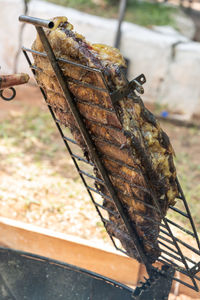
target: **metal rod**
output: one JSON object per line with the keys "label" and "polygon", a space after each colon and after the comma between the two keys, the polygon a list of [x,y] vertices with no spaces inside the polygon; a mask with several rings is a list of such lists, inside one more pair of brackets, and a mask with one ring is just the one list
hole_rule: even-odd
{"label": "metal rod", "polygon": [[[160,233],[161,232],[165,234],[170,237],[171,237],[170,233],[162,229],[160,229]],[[165,229],[167,229],[166,227]]]}
{"label": "metal rod", "polygon": [[[113,221],[105,219],[106,218],[103,218],[105,222],[105,223],[114,225],[115,227],[116,225]],[[119,229],[119,233],[120,232],[124,233],[124,231]],[[127,234],[127,233],[126,232],[126,234]]]}
{"label": "metal rod", "polygon": [[92,89],[102,92],[108,93],[107,89],[96,86],[93,85],[86,82],[84,82],[80,80],[72,78],[70,78],[69,82],[72,82],[78,84],[78,85],[86,87]]}
{"label": "metal rod", "polygon": [[176,227],[182,231],[192,236],[193,237],[195,237],[195,234],[188,230],[184,228],[178,224],[174,222],[167,218],[164,218],[168,221],[167,222]]}
{"label": "metal rod", "polygon": [[189,216],[190,221],[192,228],[193,229],[196,240],[199,250],[200,250],[200,241],[198,236],[197,231],[192,218],[189,208],[184,195],[182,189],[178,180],[178,178],[176,178],[176,182],[179,190],[181,194],[182,198],[184,202],[184,203],[187,213]]}
{"label": "metal rod", "polygon": [[200,276],[197,276],[195,273],[194,278],[200,281]]}
{"label": "metal rod", "polygon": [[117,213],[102,205],[96,202],[95,201],[95,205],[110,213],[113,215],[118,216],[118,214]]}
{"label": "metal rod", "polygon": [[[110,140],[105,139],[99,136],[94,136],[96,135],[91,134],[91,136],[94,141],[98,141],[112,146],[118,149],[120,149],[121,144],[119,142],[118,144]],[[124,151],[124,149],[121,149],[122,152],[124,152],[127,150]]]}
{"label": "metal rod", "polygon": [[183,241],[176,237],[177,242],[178,242],[193,252],[197,253],[196,254],[200,255],[200,251],[191,246]]}
{"label": "metal rod", "polygon": [[[102,110],[107,111],[111,113],[115,113],[114,112],[113,108],[107,108],[104,106],[94,103],[93,103],[86,101],[75,98],[73,99],[78,103],[84,104],[90,107],[95,107]],[[112,126],[113,129],[118,128],[113,126]],[[99,125],[102,124],[100,123],[96,121]],[[120,129],[119,127],[118,130]],[[90,120],[89,118],[88,120]]]}
{"label": "metal rod", "polygon": [[[134,201],[138,202],[144,205],[149,208],[153,209],[154,211],[159,212],[156,207],[153,206],[145,202],[143,202],[145,201],[140,199],[132,192],[133,195],[131,196],[128,195],[123,193],[121,190],[117,189],[118,192],[122,195],[127,197],[128,198],[132,199],[134,196]],[[162,224],[159,225],[164,226],[162,227],[167,228]]]}
{"label": "metal rod", "polygon": [[158,237],[167,242],[174,246],[175,246],[173,242],[167,238],[162,236],[162,234],[161,236],[160,233]]}
{"label": "metal rod", "polygon": [[[60,125],[63,125],[60,120],[59,121],[56,117],[56,115],[54,121]],[[50,103],[49,105],[48,100],[47,98],[47,103],[50,107]]]}
{"label": "metal rod", "polygon": [[[158,241],[159,243],[160,244],[168,249],[172,252],[176,254],[178,254],[178,252],[174,250],[170,247],[160,241]],[[184,256],[186,260],[187,260],[193,264],[195,264],[195,262],[193,260],[186,256]],[[162,248],[161,249],[161,250],[167,253],[171,253],[167,251]]]}
{"label": "metal rod", "polygon": [[188,287],[193,290],[198,292],[199,290],[199,289],[188,283],[176,277],[171,278],[174,280],[175,280],[180,283]]}
{"label": "metal rod", "polygon": [[124,183],[128,183],[130,186],[135,188],[135,187],[139,189],[148,194],[149,194],[149,191],[145,188],[142,186],[135,184],[121,176],[113,172],[109,171],[108,173],[113,177],[118,178],[124,182]]}
{"label": "metal rod", "polygon": [[113,199],[107,195],[90,186],[88,185],[87,184],[87,188],[92,191],[96,193],[97,194],[98,194],[103,197],[112,202],[113,202]]}
{"label": "metal rod", "polygon": [[196,263],[195,262],[195,266],[191,268],[191,272],[193,275],[197,273],[198,271],[199,273],[200,266],[200,262]]}
{"label": "metal rod", "polygon": [[120,165],[121,166],[123,166],[138,173],[138,174],[142,174],[140,170],[130,165],[126,164],[122,161],[114,158],[109,155],[105,154],[102,154],[101,157],[104,158],[105,158]]}
{"label": "metal rod", "polygon": [[117,250],[122,252],[123,253],[127,255],[127,252],[117,246],[116,247]]}
{"label": "metal rod", "polygon": [[[94,124],[102,128],[106,128],[115,130],[116,131],[121,132],[121,129],[117,127],[111,126],[113,125],[103,124],[95,120],[91,119],[87,119],[89,122]],[[91,104],[86,101],[79,100],[75,99],[75,101],[80,103],[87,104],[89,106],[94,106],[92,107],[96,106],[96,107],[106,111],[113,112],[113,110],[108,108],[106,108],[97,104]],[[59,95],[63,97],[63,95],[52,90],[46,89],[47,93],[49,91]],[[135,168],[136,171],[141,174],[141,172],[140,170]],[[55,107],[55,105],[53,105],[48,102],[48,104],[52,106],[53,107]],[[125,164],[123,164],[127,166],[127,169],[129,166]],[[38,84],[40,86],[43,88],[44,87]],[[62,112],[66,112],[64,111],[61,109]],[[59,119],[58,122],[60,122],[61,123]],[[133,166],[132,168],[134,168]]]}
{"label": "metal rod", "polygon": [[[95,124],[97,126],[102,127],[100,128],[105,128],[112,129],[116,131],[121,132],[121,129],[117,127],[111,126],[113,125],[103,124],[95,120],[89,120],[89,122]],[[142,173],[141,172],[141,170],[140,172],[138,168],[138,172]]]}
{"label": "metal rod", "polygon": [[[142,217],[147,220],[149,220],[151,223],[159,225],[161,224],[159,222],[155,220],[150,217],[146,216],[145,214],[138,211],[134,211],[134,214],[138,215]],[[151,226],[150,224],[149,226]]]}
{"label": "metal rod", "polygon": [[78,161],[81,161],[92,166],[93,166],[95,165],[91,162],[90,162],[84,158],[77,155],[73,153],[72,152],[72,157],[76,158]]}
{"label": "metal rod", "polygon": [[188,215],[177,208],[170,205],[169,208],[178,213],[187,218],[189,218],[189,216]]}
{"label": "metal rod", "polygon": [[74,143],[72,144],[78,145],[78,143],[74,140],[68,137],[64,136],[63,135],[63,139],[67,141],[67,142]]}
{"label": "metal rod", "polygon": [[[57,58],[56,56],[56,60],[60,62],[69,63],[67,64],[73,65],[77,67],[80,67],[81,69],[85,69],[85,70],[97,73],[101,76],[101,70],[91,67],[87,66],[77,63],[74,62],[63,58]],[[34,50],[24,47],[22,47],[22,50],[34,54],[44,57],[47,57],[47,54],[43,52],[41,52]],[[105,83],[103,79],[102,77],[103,84],[104,83]],[[30,69],[32,65],[31,63],[30,67]]]}
{"label": "metal rod", "polygon": [[[73,78],[70,77],[65,75],[66,79],[67,78],[69,83],[74,83],[79,85],[80,86],[86,87],[88,88],[102,92],[108,93],[108,90],[104,88],[96,86],[93,85],[83,81]],[[39,72],[44,72],[43,70],[39,68],[35,65],[31,65],[31,69],[33,69]]]}
{"label": "metal rod", "polygon": [[175,253],[176,254],[178,254],[178,252],[174,249],[170,247],[166,244],[158,240],[159,243],[163,246],[167,248],[171,251]]}
{"label": "metal rod", "polygon": [[[159,261],[163,263],[168,265],[169,266],[173,265],[176,271],[180,272],[181,273],[188,276],[187,272],[185,271],[186,270],[176,264],[170,260],[168,260],[164,257],[160,258],[162,257],[159,257],[158,260]],[[190,286],[193,287],[194,289],[194,286]],[[176,278],[175,276],[174,280]],[[181,282],[184,283],[186,282]]]}
{"label": "metal rod", "polygon": [[[179,253],[170,247],[158,240],[158,243],[167,248],[171,251],[177,254],[179,254]],[[168,239],[160,235],[159,234],[159,238],[160,238],[168,243],[169,243],[174,246],[174,243]],[[183,256],[185,259],[194,264],[196,263],[188,257],[187,256]],[[190,274],[186,274],[190,277],[192,276]],[[196,249],[193,249],[193,252],[195,252],[194,250]],[[191,268],[190,271],[192,274]],[[162,251],[163,251],[162,247],[161,250]],[[180,241],[179,241],[180,243],[182,242]]]}
{"label": "metal rod", "polygon": [[79,172],[84,175],[98,182],[103,185],[105,185],[104,181],[86,172],[80,169]]}
{"label": "metal rod", "polygon": [[[139,202],[145,206],[154,210],[158,212],[159,212],[156,208],[156,207],[149,204],[138,198],[134,192],[132,190],[132,195],[128,194],[130,195],[124,193],[124,192],[115,186],[116,191],[123,196],[127,197],[128,198],[133,199],[133,196],[136,202]],[[164,224],[161,224],[158,222],[154,220],[149,217],[139,213],[139,212],[135,211],[137,212],[134,212],[134,213],[142,216],[147,219],[148,219],[156,224],[160,224],[158,225],[165,227],[163,228],[166,228]],[[123,179],[122,177],[121,179]],[[124,182],[126,182],[125,180]]]}
{"label": "metal rod", "polygon": [[[200,255],[200,251],[196,249],[188,244],[179,239],[180,238],[175,237],[176,241],[178,242],[193,252],[199,255]],[[166,238],[161,235],[159,235],[160,238],[168,242],[173,245],[175,244],[170,240]],[[164,235],[165,233],[166,235],[171,237],[168,233],[164,232],[163,231]]]}
{"label": "metal rod", "polygon": [[[184,263],[186,269],[187,269],[189,277],[190,275],[190,271],[186,260],[185,259],[185,258],[177,242],[177,238],[175,237],[174,236],[172,233],[170,226],[169,226],[167,221],[164,217],[163,219],[163,223],[164,221],[167,231],[168,229],[169,235],[172,239],[175,245],[179,255],[181,256],[182,260],[183,264]],[[159,229],[163,232],[165,232],[161,229]]]}
{"label": "metal rod", "polygon": [[176,270],[184,274],[185,275],[187,275],[191,280],[193,284],[196,291],[199,291],[199,289],[195,280],[193,276],[191,275],[193,274],[188,274],[188,272],[187,272],[181,267],[177,265],[177,264],[170,260],[165,257],[164,258],[161,254],[161,258],[158,259],[161,260],[162,260],[163,257],[164,261],[168,262],[176,268]]}
{"label": "metal rod", "polygon": [[169,256],[182,263],[182,259],[180,257],[176,256],[169,252],[163,249],[162,248],[162,253],[160,257],[163,257],[165,260],[165,256],[162,255],[165,254],[168,256]]}
{"label": "metal rod", "polygon": [[[162,248],[162,253],[163,253],[171,257],[180,262],[182,262],[182,259],[179,257],[163,249]],[[186,256],[185,259],[187,259]]]}
{"label": "metal rod", "polygon": [[180,272],[184,274],[186,274],[186,271],[182,268],[170,260],[167,260],[165,257],[161,256],[158,258],[158,262],[159,261],[170,266],[173,265],[173,266],[175,269],[175,270]]}
{"label": "metal rod", "polygon": [[20,15],[22,16],[19,16],[19,21],[22,22],[23,22],[35,25],[36,26],[40,26],[45,27],[51,29],[54,27],[54,22],[49,20],[46,20],[38,18],[28,16],[24,15]]}
{"label": "metal rod", "polygon": [[188,276],[188,274],[186,270],[181,266],[180,266],[168,258],[162,255],[159,257],[159,261],[160,259],[164,260],[172,265],[173,265],[174,268],[178,271]]}
{"label": "metal rod", "polygon": [[121,25],[124,18],[126,7],[126,2],[128,1],[124,0],[121,0],[120,2],[119,13],[118,24],[116,36],[114,47],[118,48],[120,47],[121,31]]}

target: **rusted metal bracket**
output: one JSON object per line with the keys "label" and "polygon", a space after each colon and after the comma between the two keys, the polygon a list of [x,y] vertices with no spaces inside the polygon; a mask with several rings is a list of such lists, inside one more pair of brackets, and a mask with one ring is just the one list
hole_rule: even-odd
{"label": "rusted metal bracket", "polygon": [[132,297],[135,300],[147,300],[145,299],[152,300],[167,300],[171,289],[173,277],[175,272],[173,268],[168,266],[163,266],[161,270],[156,270],[152,277],[144,282],[141,282],[142,285],[136,288]]}
{"label": "rusted metal bracket", "polygon": [[110,94],[111,99],[113,104],[115,104],[123,98],[127,96],[128,96],[129,93],[134,91],[135,89],[139,94],[143,94],[144,93],[144,89],[142,85],[146,82],[146,78],[145,78],[144,74],[142,74],[140,75],[128,83],[128,85]]}

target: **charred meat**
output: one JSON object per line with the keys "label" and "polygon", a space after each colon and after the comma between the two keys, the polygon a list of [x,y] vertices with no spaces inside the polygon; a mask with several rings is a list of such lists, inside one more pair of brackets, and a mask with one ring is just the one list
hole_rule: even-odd
{"label": "charred meat", "polygon": [[[174,153],[168,137],[154,117],[152,113],[146,109],[140,97],[133,90],[113,107],[109,94],[99,89],[92,89],[90,85],[105,89],[105,84],[97,73],[60,61],[59,63],[71,93],[97,149],[100,154],[111,181],[128,216],[135,228],[150,262],[154,262],[160,254],[158,243],[159,225],[169,206],[174,204],[178,193],[176,183],[176,172],[173,161]],[[110,93],[126,86],[128,82],[124,74],[126,66],[123,57],[117,49],[104,45],[88,43],[84,37],[74,31],[72,26],[65,17],[58,17],[53,19],[55,26],[51,29],[44,29],[56,57],[63,58],[83,65],[100,69],[103,73]],[[34,62],[37,67],[36,76],[38,83],[43,89],[47,97],[47,101],[51,104],[57,117],[65,126],[69,127],[74,137],[82,149],[84,154],[88,159],[92,159],[75,120],[65,99],[50,63],[46,57],[34,54]],[[109,213],[110,222],[106,226],[109,233],[120,240],[128,255],[140,261],[140,258],[114,203],[106,198],[103,205],[115,214]],[[40,52],[45,51],[38,36],[31,47]],[[97,189],[105,194],[110,194],[104,186],[96,182]],[[161,213],[156,209],[154,198],[158,201]],[[99,171],[94,169],[96,176],[100,178]]]}

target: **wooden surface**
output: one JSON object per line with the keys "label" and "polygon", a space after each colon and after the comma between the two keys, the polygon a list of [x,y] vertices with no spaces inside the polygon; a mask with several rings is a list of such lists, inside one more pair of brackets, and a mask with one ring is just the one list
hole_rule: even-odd
{"label": "wooden surface", "polygon": [[[128,257],[111,248],[102,248],[101,244],[95,245],[85,240],[60,233],[52,232],[52,231],[9,219],[0,217],[0,244],[7,247],[36,254],[58,260],[77,266],[81,267],[105,276],[130,286],[136,286],[141,279],[142,281],[146,274],[144,266],[140,264],[135,260]],[[175,281],[172,288],[178,290],[178,294],[183,294],[200,300],[200,294],[182,285],[178,285]],[[178,276],[182,276],[179,273]]]}
{"label": "wooden surface", "polygon": [[0,218],[0,243],[5,246],[11,248],[29,252],[58,260],[96,272],[120,282],[124,282],[124,278],[127,285],[134,285],[137,283],[139,268],[139,264],[134,260],[123,255],[118,254],[114,251],[110,249],[106,250],[103,250],[99,247],[95,247],[84,240],[63,234],[54,232],[41,228],[4,218]]}

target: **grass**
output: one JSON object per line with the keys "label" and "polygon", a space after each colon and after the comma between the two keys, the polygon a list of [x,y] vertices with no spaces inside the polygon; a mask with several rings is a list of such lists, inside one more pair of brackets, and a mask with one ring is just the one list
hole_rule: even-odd
{"label": "grass", "polygon": [[[3,139],[10,148],[11,149],[17,147],[20,151],[13,155],[25,156],[27,154],[33,158],[36,162],[40,162],[44,157],[47,159],[55,154],[59,149],[61,143],[53,143],[53,141],[57,135],[57,133],[55,130],[53,122],[49,116],[49,113],[45,111],[39,111],[38,108],[26,109],[25,107],[24,113],[16,116],[11,114],[10,118],[4,120],[4,122],[0,123],[0,139]],[[14,127],[12,121],[14,119]]]}
{"label": "grass", "polygon": [[[165,25],[170,25],[176,27],[173,15],[179,8],[170,7],[163,4],[143,1],[130,0],[127,5],[127,9],[125,17],[125,20],[139,25],[144,26],[150,27],[154,25],[160,26]],[[73,8],[92,14],[108,18],[118,18],[118,5],[113,5],[111,1],[105,1],[79,0],[73,1],[75,0],[46,0],[46,1],[65,6]]]}
{"label": "grass", "polygon": [[156,26],[168,25],[175,26],[174,18],[173,17],[173,13],[177,10],[174,8],[165,6],[165,5],[158,3],[145,2],[139,1],[141,2],[133,1],[131,5],[130,3],[127,8],[127,15],[125,19],[130,22],[132,22],[143,26],[147,26],[158,25]]}

